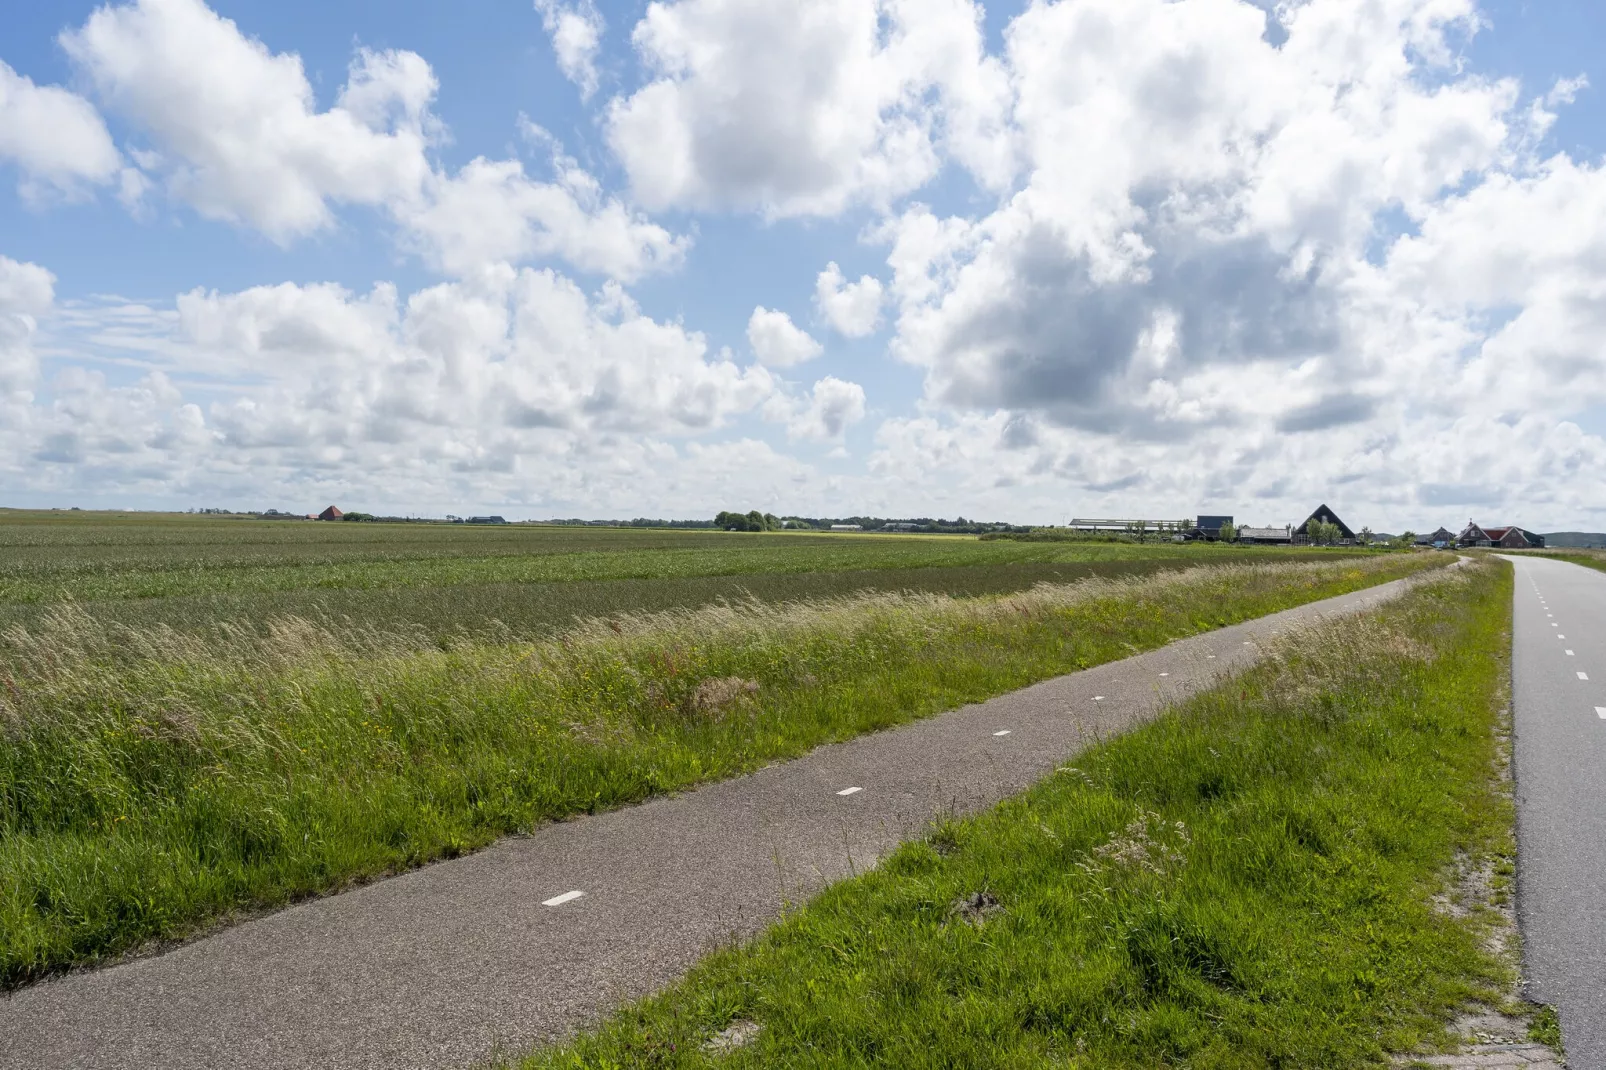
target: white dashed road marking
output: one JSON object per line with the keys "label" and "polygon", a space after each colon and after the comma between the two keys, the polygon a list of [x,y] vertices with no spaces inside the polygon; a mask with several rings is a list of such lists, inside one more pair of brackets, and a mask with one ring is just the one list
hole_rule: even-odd
{"label": "white dashed road marking", "polygon": [[1170,673],[1166,672],[1162,672],[1158,674],[1161,677],[1168,677]]}
{"label": "white dashed road marking", "polygon": [[1575,656],[1575,652],[1571,649],[1567,649],[1564,653],[1568,656]]}
{"label": "white dashed road marking", "polygon": [[1588,675],[1584,672],[1581,671],[1576,673],[1579,680],[1586,681],[1588,680]]}
{"label": "white dashed road marking", "polygon": [[854,786],[835,792],[839,796],[849,796],[864,790],[860,787]]}
{"label": "white dashed road marking", "polygon": [[993,734],[996,737],[1008,736],[1007,735],[1011,734],[1011,730],[1006,730],[995,731]]}
{"label": "white dashed road marking", "polygon": [[585,893],[579,890],[573,890],[554,897],[544,901],[542,905],[549,907],[556,907],[582,897]]}
{"label": "white dashed road marking", "polygon": [[1595,709],[1599,717],[1606,720],[1606,707],[1597,706]]}
{"label": "white dashed road marking", "polygon": [[1105,696],[1099,695],[1094,697],[1094,701],[1104,701]]}

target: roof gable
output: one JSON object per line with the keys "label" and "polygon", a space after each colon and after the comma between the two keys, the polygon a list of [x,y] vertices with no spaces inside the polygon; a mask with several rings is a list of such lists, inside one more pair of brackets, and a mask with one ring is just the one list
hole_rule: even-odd
{"label": "roof gable", "polygon": [[1355,539],[1355,533],[1324,503],[1317,508],[1296,530],[1302,533],[1307,531],[1311,521],[1315,521],[1334,524],[1339,528],[1340,536],[1345,539]]}

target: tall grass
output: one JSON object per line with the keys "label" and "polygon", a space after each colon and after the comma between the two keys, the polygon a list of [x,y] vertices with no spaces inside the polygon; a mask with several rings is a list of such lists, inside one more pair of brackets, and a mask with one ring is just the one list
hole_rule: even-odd
{"label": "tall grass", "polygon": [[1418,571],[1438,561],[1408,556],[1196,569],[1142,578],[1094,580],[966,601],[930,594],[874,594],[781,606],[750,602],[596,620],[552,640],[438,643],[428,633],[324,628],[296,618],[281,618],[258,630],[221,625],[205,635],[165,628],[130,630],[63,606],[34,629],[10,628],[0,638],[0,978],[12,986],[59,968],[187,934],[234,911],[270,906],[467,850],[558,816],[607,807],[753,768],[826,742],[885,727],[1223,624]]}
{"label": "tall grass", "polygon": [[[207,592],[198,594],[77,601],[95,619],[144,631],[164,625],[191,633],[205,633],[223,621],[250,628],[286,616],[298,616],[339,632],[353,626],[376,626],[391,630],[422,629],[441,641],[499,634],[531,639],[567,630],[579,619],[645,611],[663,611],[752,598],[767,602],[824,600],[871,591],[926,591],[960,597],[1025,590],[1039,583],[1065,583],[1092,576],[1142,575],[1201,563],[1158,556],[1092,561],[1002,563],[801,572],[760,572],[707,576],[664,576],[632,579],[473,583],[365,588],[308,588],[279,591]],[[0,631],[15,623],[34,630],[60,603],[0,603]]]}
{"label": "tall grass", "polygon": [[752,944],[715,955],[668,992],[620,1011],[599,1030],[525,1060],[524,1070],[729,1067],[1098,1068],[1190,1067],[1196,1070],[1390,1066],[1386,1054],[1440,1045],[1447,1019],[1471,1000],[1501,1005],[1511,967],[1484,948],[1490,916],[1453,917],[1431,905],[1455,859],[1507,858],[1513,810],[1496,776],[1496,742],[1509,646],[1510,568],[1488,562],[1429,580],[1405,599],[1372,616],[1327,624],[1289,636],[1267,663],[1188,702],[1157,722],[1089,750],[1036,787],[977,818],[940,825],[926,841],[905,845],[871,874],[833,886]]}

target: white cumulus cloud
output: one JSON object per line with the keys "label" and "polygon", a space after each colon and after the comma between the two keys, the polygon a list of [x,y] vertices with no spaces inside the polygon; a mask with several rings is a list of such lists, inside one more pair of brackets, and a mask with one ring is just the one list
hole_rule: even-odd
{"label": "white cumulus cloud", "polygon": [[571,158],[554,151],[550,182],[529,176],[520,161],[476,158],[454,174],[434,164],[429,152],[444,130],[430,111],[439,83],[429,63],[412,51],[358,49],[333,106],[321,110],[299,55],[274,52],[198,0],[137,0],[96,10],[81,28],[62,34],[62,44],[101,98],[149,137],[153,150],[141,156],[174,196],[205,216],[255,228],[281,244],[333,225],[339,205],[383,209],[401,225],[403,243],[449,274],[464,274],[500,262],[557,257],[582,270],[628,280],[678,264],[687,243],[610,196]]}
{"label": "white cumulus cloud", "polygon": [[451,177],[438,176],[429,182],[427,198],[398,210],[418,247],[429,261],[451,274],[462,274],[489,263],[557,256],[580,269],[630,281],[652,272],[671,268],[681,261],[689,243],[603,193],[593,177],[562,155],[555,158],[556,181],[544,182],[530,178],[519,161],[476,158]]}
{"label": "white cumulus cloud", "polygon": [[33,343],[39,317],[51,308],[54,298],[54,275],[38,265],[15,261],[0,254],[0,411],[4,411],[7,398],[31,389],[39,371]]}
{"label": "white cumulus cloud", "polygon": [[67,194],[74,194],[83,186],[110,183],[124,173],[123,161],[99,113],[86,99],[57,86],[40,86],[0,61],[0,161],[11,161],[22,172],[24,195],[35,196],[44,188]]}
{"label": "white cumulus cloud", "polygon": [[644,64],[658,76],[631,96],[612,102],[608,138],[630,175],[636,196],[650,207],[752,208],[776,215],[832,215],[855,203],[882,204],[925,183],[939,169],[939,146],[946,145],[975,172],[996,184],[1014,168],[1003,125],[1009,92],[1006,75],[981,44],[980,8],[969,0],[823,0],[807,4],[770,3],[765,0],[662,0],[650,4],[632,37]]}
{"label": "white cumulus cloud", "polygon": [[549,36],[560,71],[579,88],[583,99],[594,94],[598,86],[598,75],[595,63],[600,46],[605,23],[593,0],[581,0],[577,3],[565,3],[560,0],[535,0],[535,8],[542,15],[543,27]]}
{"label": "white cumulus cloud", "polygon": [[[958,409],[1028,411],[1065,425],[1180,439],[1209,424],[1254,419],[1260,400],[1287,398],[1291,429],[1319,429],[1364,421],[1378,409],[1369,399],[1390,391],[1355,379],[1382,357],[1361,340],[1371,315],[1355,299],[1378,212],[1394,205],[1420,218],[1465,177],[1501,163],[1512,150],[1516,86],[1447,72],[1436,86],[1417,75],[1447,33],[1473,25],[1473,9],[1459,0],[1392,0],[1356,11],[1337,0],[1314,0],[1285,11],[1287,38],[1279,47],[1267,42],[1264,11],[1238,0],[1086,0],[1029,7],[1007,30],[1008,62],[1018,93],[1014,114],[1027,180],[1001,207],[976,219],[942,219],[915,205],[885,227],[899,308],[895,352],[926,370],[928,396]],[[1261,362],[1300,376],[1300,386],[1252,371]],[[1242,389],[1259,378],[1271,393],[1258,399]],[[1221,381],[1221,370],[1241,378],[1240,389]]]}
{"label": "white cumulus cloud", "polygon": [[827,375],[815,383],[808,395],[794,410],[787,422],[787,431],[791,438],[821,441],[839,441],[849,427],[863,420],[866,413],[866,396],[862,386]]}
{"label": "white cumulus cloud", "polygon": [[174,194],[210,218],[247,223],[280,242],[328,225],[333,220],[327,202],[376,205],[415,195],[426,177],[424,110],[436,89],[428,65],[412,54],[359,52],[342,103],[320,112],[298,55],[274,53],[198,0],[138,0],[133,5],[100,7],[81,28],[62,34],[61,43],[104,101],[152,137],[159,169]]}
{"label": "white cumulus cloud", "polygon": [[884,297],[884,288],[881,282],[872,276],[864,275],[856,282],[848,283],[834,260],[817,277],[815,298],[817,308],[828,323],[840,333],[849,337],[863,337],[874,333],[879,325],[881,309]]}
{"label": "white cumulus cloud", "polygon": [[823,347],[805,331],[795,325],[786,313],[757,306],[750,317],[747,328],[749,344],[760,363],[775,367],[787,367],[813,359],[823,353]]}

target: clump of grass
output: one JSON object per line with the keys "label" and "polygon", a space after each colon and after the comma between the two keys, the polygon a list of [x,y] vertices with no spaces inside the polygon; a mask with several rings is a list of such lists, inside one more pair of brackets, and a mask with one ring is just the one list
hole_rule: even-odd
{"label": "clump of grass", "polygon": [[[523,1061],[524,1070],[583,1070],[606,1067],[1156,1067],[1365,1067],[1442,1038],[1449,1017],[1471,1002],[1499,1003],[1512,967],[1484,947],[1486,919],[1449,916],[1431,906],[1455,857],[1487,855],[1508,838],[1511,810],[1493,767],[1511,594],[1509,567],[1492,562],[1436,578],[1375,616],[1325,625],[1290,637],[1267,663],[1184,704],[1160,721],[1092,749],[1035,788],[972,820],[945,823],[928,842],[908,843],[873,873],[834,886],[750,945],[714,955],[666,993],[624,1009],[597,1031]],[[750,1046],[716,1054],[701,1044],[737,1020],[749,1024]],[[983,923],[955,924],[957,903],[990,905]]]}
{"label": "clump of grass", "polygon": [[1559,1017],[1553,1006],[1545,1005],[1538,1008],[1529,1025],[1529,1039],[1537,1043],[1544,1044],[1559,1054],[1563,1051],[1562,1035]]}
{"label": "clump of grass", "polygon": [[234,911],[271,906],[465,851],[551,818],[613,806],[758,767],[767,761],[973,701],[1204,629],[1365,586],[1424,567],[1419,557],[1196,569],[1137,579],[1097,580],[969,601],[928,594],[879,594],[779,606],[751,602],[594,620],[556,639],[538,642],[459,642],[442,649],[424,632],[332,631],[293,617],[269,622],[265,630],[220,626],[209,634],[115,627],[65,606],[34,631],[13,627],[0,640],[0,976],[12,986],[55,969],[187,934]]}

